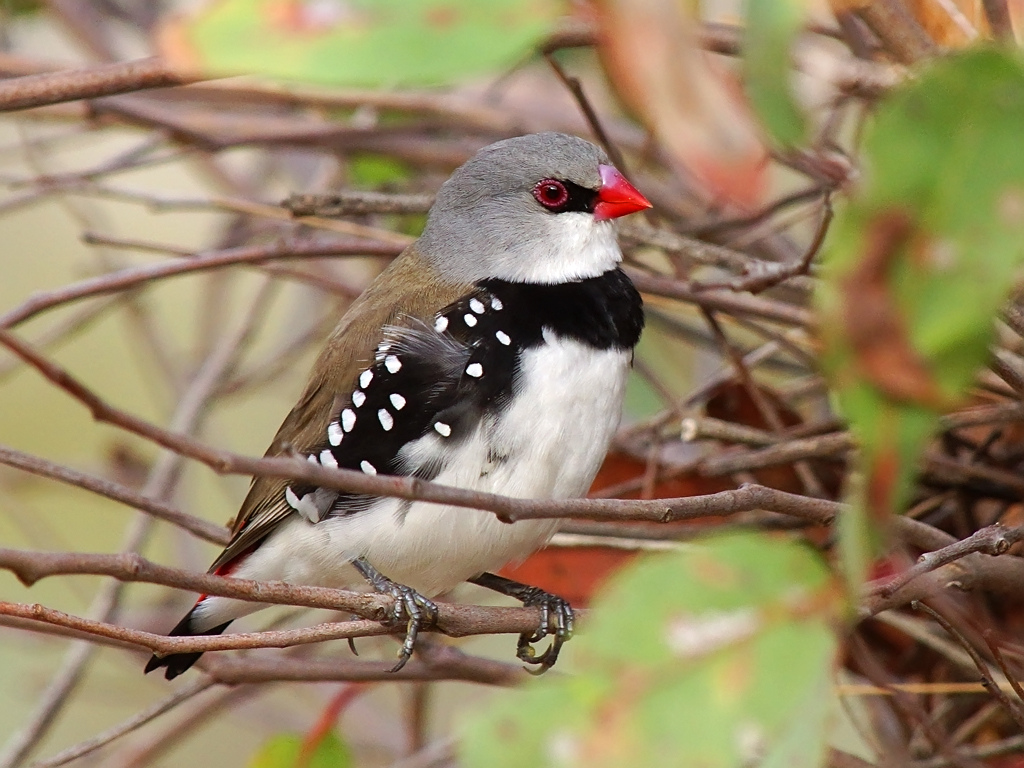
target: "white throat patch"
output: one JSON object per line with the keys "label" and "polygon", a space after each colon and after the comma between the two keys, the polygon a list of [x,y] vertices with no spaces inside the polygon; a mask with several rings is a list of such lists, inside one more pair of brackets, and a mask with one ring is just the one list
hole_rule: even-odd
{"label": "white throat patch", "polygon": [[556,284],[599,276],[616,267],[622,260],[622,253],[617,240],[614,224],[610,221],[597,221],[588,213],[561,213],[552,219],[542,238],[533,237],[529,240],[535,250],[527,257],[523,254],[511,254],[501,260],[501,274],[496,276],[515,282],[549,284]]}

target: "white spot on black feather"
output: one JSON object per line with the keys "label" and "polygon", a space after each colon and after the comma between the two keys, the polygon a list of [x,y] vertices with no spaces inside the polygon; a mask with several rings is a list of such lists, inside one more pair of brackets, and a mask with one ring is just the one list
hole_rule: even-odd
{"label": "white spot on black feather", "polygon": [[483,375],[483,366],[479,363],[471,363],[465,370],[466,374],[477,379]]}
{"label": "white spot on black feather", "polygon": [[394,393],[389,396],[390,401],[396,410],[401,410],[406,404],[406,398],[401,395],[402,394]]}
{"label": "white spot on black feather", "polygon": [[485,305],[476,298],[471,298],[469,302],[469,306],[472,311],[477,314],[483,314],[485,310]]}
{"label": "white spot on black feather", "polygon": [[511,344],[511,338],[503,331],[500,330],[495,333],[495,336],[500,343],[507,346]]}
{"label": "white spot on black feather", "polygon": [[447,329],[449,321],[446,316],[440,315],[442,316],[438,316],[435,322],[434,328],[438,333],[442,333]]}
{"label": "white spot on black feather", "polygon": [[341,412],[341,425],[344,432],[351,432],[356,422],[356,414],[352,409],[346,408]]}
{"label": "white spot on black feather", "polygon": [[445,423],[441,422],[435,422],[433,426],[438,433],[444,437],[449,437],[452,431],[451,426]]}
{"label": "white spot on black feather", "polygon": [[310,522],[316,524],[320,519],[320,512],[315,503],[312,494],[306,494],[300,500],[290,486],[285,489],[285,495],[287,503],[296,511]]}
{"label": "white spot on black feather", "polygon": [[503,309],[503,304],[499,298],[492,296],[490,302],[491,306],[494,310],[499,311]]}
{"label": "white spot on black feather", "polygon": [[362,406],[365,402],[366,398],[366,394],[361,390],[358,389],[353,392],[352,397],[352,403],[357,407]]}
{"label": "white spot on black feather", "polygon": [[329,424],[327,431],[330,444],[335,447],[341,444],[344,434],[338,422],[334,421]]}
{"label": "white spot on black feather", "polygon": [[360,467],[363,472],[369,475],[376,475],[377,471],[375,467],[369,462],[364,460],[360,462]]}
{"label": "white spot on black feather", "polygon": [[367,369],[361,373],[359,379],[359,383],[361,387],[365,388],[369,385],[373,378],[373,370]]}
{"label": "white spot on black feather", "polygon": [[474,315],[470,314],[466,314],[463,319],[466,325],[470,327],[474,327],[477,323],[477,319]]}
{"label": "white spot on black feather", "polygon": [[394,374],[401,370],[402,364],[398,357],[394,355],[387,355],[384,360],[384,364],[389,373]]}
{"label": "white spot on black feather", "polygon": [[324,467],[336,468],[339,466],[337,461],[333,454],[333,452],[325,448],[320,454],[320,462]]}
{"label": "white spot on black feather", "polygon": [[392,415],[384,408],[378,410],[378,418],[384,431],[390,431],[394,425],[394,421]]}

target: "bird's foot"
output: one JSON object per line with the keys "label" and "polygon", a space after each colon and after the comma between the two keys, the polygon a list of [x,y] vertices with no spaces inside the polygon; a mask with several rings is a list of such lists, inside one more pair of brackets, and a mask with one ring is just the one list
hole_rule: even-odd
{"label": "bird's foot", "polygon": [[[571,605],[562,598],[534,587],[527,587],[523,596],[519,598],[525,607],[538,607],[541,612],[541,620],[537,629],[532,633],[524,633],[520,635],[517,645],[517,657],[526,664],[536,665],[536,670],[526,669],[534,674],[541,674],[555,664],[562,646],[573,634],[575,616]],[[548,648],[542,653],[538,655],[533,645],[551,635],[552,640]]]}
{"label": "bird's foot", "polygon": [[438,609],[435,603],[411,588],[388,579],[365,560],[359,559],[353,563],[376,592],[391,596],[394,602],[391,614],[384,622],[390,626],[400,626],[404,624],[406,628],[406,634],[398,655],[399,659],[390,672],[396,672],[402,669],[412,656],[420,630],[436,625],[438,617]]}
{"label": "bird's foot", "polygon": [[[521,601],[524,607],[538,607],[541,612],[541,620],[535,632],[520,634],[517,646],[517,657],[526,664],[534,665],[536,670],[526,668],[533,674],[541,674],[554,665],[565,642],[571,638],[574,629],[575,615],[569,602],[546,591],[489,573],[485,573],[471,580],[475,583]],[[534,645],[549,636],[553,637],[550,646],[542,653],[538,654]]]}

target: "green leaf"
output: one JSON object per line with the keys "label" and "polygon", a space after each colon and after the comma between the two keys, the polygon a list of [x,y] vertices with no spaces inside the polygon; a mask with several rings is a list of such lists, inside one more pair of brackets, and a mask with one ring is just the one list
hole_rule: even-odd
{"label": "green leaf", "polygon": [[839,594],[819,556],[809,548],[785,539],[754,533],[717,538],[677,553],[650,557],[621,573],[598,602],[575,644],[579,673],[571,677],[543,679],[524,690],[513,691],[467,724],[461,755],[467,768],[517,768],[523,765],[621,767],[643,765],[720,767],[745,765],[767,756],[777,765],[820,765],[827,735],[818,715],[826,706],[836,642],[828,623],[838,610]]}
{"label": "green leaf", "polygon": [[347,747],[334,732],[327,734],[318,742],[314,751],[306,757],[302,752],[305,737],[299,734],[277,734],[266,741],[260,749],[249,761],[248,768],[347,768],[355,764]]}
{"label": "green leaf", "polygon": [[174,62],[210,74],[253,73],[305,81],[366,87],[438,84],[508,67],[527,54],[551,30],[554,19],[565,9],[558,0],[350,0],[334,3],[317,3],[306,0],[218,0],[187,21],[169,23],[163,35],[166,55]]}
{"label": "green leaf", "polygon": [[805,3],[801,0],[747,0],[747,18],[743,51],[743,69],[745,86],[752,105],[768,132],[776,142],[784,146],[795,146],[804,142],[806,135],[806,123],[802,112],[795,100],[790,82],[792,49],[803,22]]}
{"label": "green leaf", "polygon": [[847,565],[847,573],[863,572],[865,557],[878,555],[888,515],[905,506],[920,453],[937,426],[940,414],[961,402],[988,356],[994,317],[1012,287],[1024,258],[1024,154],[1020,151],[1024,109],[1024,68],[1013,54],[983,47],[938,60],[914,81],[892,93],[878,109],[864,136],[864,181],[840,213],[830,234],[818,300],[822,310],[825,367],[842,412],[860,441],[863,479],[858,494],[851,497],[854,519],[844,521],[842,536],[855,536],[859,541],[844,541],[842,550],[863,562]]}

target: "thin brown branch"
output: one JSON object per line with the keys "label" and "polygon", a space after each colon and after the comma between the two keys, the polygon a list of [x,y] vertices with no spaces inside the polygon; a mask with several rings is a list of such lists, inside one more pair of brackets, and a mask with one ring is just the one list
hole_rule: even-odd
{"label": "thin brown branch", "polygon": [[289,211],[296,217],[316,216],[321,217],[331,217],[377,213],[382,214],[412,214],[425,213],[434,202],[434,194],[404,194],[346,190],[329,194],[293,194],[282,202],[281,206]]}
{"label": "thin brown branch", "polygon": [[158,58],[146,58],[132,61],[97,65],[78,69],[31,75],[0,81],[0,113],[83,99],[89,99],[149,89],[185,85],[200,80],[197,76],[185,74],[172,68],[164,61]]}
{"label": "thin brown branch", "polygon": [[975,648],[959,630],[955,628],[947,618],[933,608],[920,601],[915,601],[912,605],[915,609],[925,612],[935,620],[969,655],[976,666],[985,687],[1000,703],[1021,729],[1024,730],[1024,709],[1019,701],[1015,701],[1008,696],[994,678],[987,664]]}
{"label": "thin brown branch", "polygon": [[[393,600],[388,596],[274,582],[262,582],[198,573],[159,565],[133,553],[111,554],[64,553],[6,549],[0,548],[0,568],[11,571],[24,583],[32,584],[43,578],[59,575],[102,575],[124,582],[152,583],[202,593],[262,603],[279,604],[343,611],[366,617],[373,621],[323,625],[308,636],[329,631],[340,632],[336,637],[382,634],[377,623],[390,616]],[[165,653],[202,649],[211,650],[233,647],[231,637],[170,638],[132,630],[119,634],[114,629],[41,607],[0,603],[4,608],[0,613],[59,625],[113,639],[131,642]],[[539,621],[538,609],[531,608],[479,607],[439,602],[438,631],[455,637],[479,634],[520,633],[535,630]],[[241,639],[241,647],[284,647],[276,644],[294,645],[293,639],[307,636],[288,629],[284,634],[273,634],[267,644],[258,639],[260,633]],[[320,636],[303,642],[318,642],[329,637]]]}
{"label": "thin brown branch", "polygon": [[934,57],[939,51],[935,44],[914,18],[901,0],[870,0],[857,6],[854,11],[880,39],[889,51],[902,63],[912,64],[922,59]]}
{"label": "thin brown branch", "polygon": [[733,314],[746,315],[784,324],[812,328],[816,326],[816,320],[812,312],[797,306],[766,298],[734,293],[723,290],[698,290],[682,281],[667,277],[654,275],[627,267],[626,271],[638,289],[642,292],[679,300],[712,310]]}
{"label": "thin brown branch", "polygon": [[868,594],[888,597],[920,576],[974,553],[981,553],[993,556],[1005,554],[1013,544],[1024,539],[1024,526],[1009,528],[996,524],[979,530],[967,538],[956,541],[940,549],[922,554],[915,565],[887,582],[870,588]]}
{"label": "thin brown branch", "polygon": [[545,59],[558,78],[570,92],[583,114],[588,124],[606,151],[613,164],[623,173],[628,175],[628,170],[624,158],[618,148],[610,139],[604,128],[596,111],[585,94],[582,84],[578,78],[569,76],[554,56],[553,51],[543,53]]}
{"label": "thin brown branch", "polygon": [[728,280],[696,284],[692,287],[700,290],[723,288],[736,292],[746,291],[756,294],[799,276],[807,275],[814,259],[817,255],[823,243],[834,215],[829,193],[825,191],[822,210],[822,217],[811,242],[799,260],[793,262],[782,263],[754,261],[745,268],[743,275]]}
{"label": "thin brown branch", "polygon": [[267,245],[244,246],[211,253],[184,260],[180,259],[126,269],[73,283],[54,290],[36,293],[19,306],[0,316],[0,329],[12,328],[49,309],[88,297],[118,292],[157,280],[218,269],[239,264],[258,264],[266,261],[350,255],[395,255],[401,250],[397,246],[366,241],[339,239],[324,240],[318,239],[286,241]]}
{"label": "thin brown branch", "polygon": [[419,653],[397,673],[390,672],[394,665],[392,661],[366,662],[335,658],[320,660],[299,660],[282,657],[266,658],[255,657],[238,660],[224,656],[213,656],[205,659],[204,670],[218,682],[227,685],[274,682],[386,681],[391,682],[440,680],[462,681],[501,686],[514,686],[522,683],[527,676],[521,666],[468,655],[451,646],[438,644],[429,654]]}
{"label": "thin brown branch", "polygon": [[699,470],[703,475],[714,476],[730,475],[738,472],[788,464],[803,460],[815,458],[829,458],[843,455],[854,447],[853,439],[848,433],[842,432],[785,441],[778,441],[773,445],[759,449],[730,452],[719,452],[703,460],[699,466]]}
{"label": "thin brown branch", "polygon": [[46,759],[33,762],[28,768],[56,768],[93,752],[132,732],[185,702],[216,685],[216,681],[209,678],[202,678],[188,682],[169,696],[138,712],[121,723],[97,734],[62,751]]}
{"label": "thin brown branch", "polygon": [[181,511],[176,508],[157,499],[145,496],[123,485],[0,445],[0,463],[43,477],[60,481],[122,503],[189,531],[198,537],[224,546],[230,538],[227,529]]}
{"label": "thin brown branch", "polygon": [[788,493],[757,485],[703,496],[652,500],[577,499],[547,500],[513,498],[436,484],[413,477],[370,475],[357,471],[325,468],[299,458],[275,457],[256,459],[209,447],[187,436],[164,429],[110,405],[66,371],[45,358],[16,336],[6,331],[0,331],[0,342],[29,363],[48,379],[88,408],[96,420],[116,425],[182,455],[198,460],[218,473],[269,476],[308,481],[315,485],[353,492],[440,503],[491,511],[507,522],[525,519],[569,517],[646,520],[663,522],[762,509],[778,512],[828,524],[840,508],[838,503]]}

